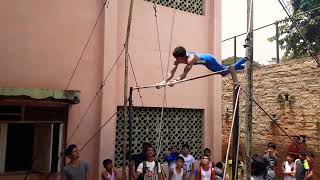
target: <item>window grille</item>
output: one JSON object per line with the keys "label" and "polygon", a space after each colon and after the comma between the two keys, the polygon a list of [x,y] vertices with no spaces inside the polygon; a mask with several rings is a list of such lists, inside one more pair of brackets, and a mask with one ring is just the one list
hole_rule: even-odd
{"label": "window grille", "polygon": [[203,15],[204,13],[204,4],[203,0],[144,0],[146,1],[159,4],[165,6],[188,12],[200,15]]}
{"label": "window grille", "polygon": [[[199,159],[201,155],[203,147],[202,139],[203,130],[202,126],[203,122],[203,117],[204,109],[192,109],[170,108],[165,108],[162,124],[162,150],[159,157],[161,163],[163,162],[164,156],[164,152],[168,150],[171,145],[176,145],[181,151],[181,146],[186,142],[190,147],[190,153],[197,159]],[[139,154],[142,150],[142,146],[143,142],[149,142],[156,148],[158,133],[157,129],[161,115],[161,107],[133,107],[133,154]],[[118,108],[116,131],[115,158],[116,166],[122,166],[123,152],[121,148],[122,144],[123,136],[124,119],[123,108],[122,106]],[[127,143],[128,145],[128,138]]]}

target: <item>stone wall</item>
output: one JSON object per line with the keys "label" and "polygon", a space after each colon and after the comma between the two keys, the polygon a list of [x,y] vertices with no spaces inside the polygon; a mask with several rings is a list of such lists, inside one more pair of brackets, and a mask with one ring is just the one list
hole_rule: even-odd
{"label": "stone wall", "polygon": [[[259,68],[254,69],[253,96],[255,100],[259,102],[266,111],[272,115],[276,115],[278,123],[291,137],[295,135],[305,137],[307,150],[312,151],[315,155],[316,162],[320,162],[320,86],[320,67],[310,58],[287,61],[280,64],[264,66]],[[267,142],[275,142],[277,145],[277,149],[279,160],[277,170],[280,176],[281,165],[286,155],[288,146],[291,142],[289,138],[276,126],[270,120],[254,103],[253,108],[253,139],[252,146],[253,154],[262,154],[266,149]],[[225,155],[230,131],[232,114],[232,81],[230,76],[224,78],[222,83],[223,91],[222,99],[223,117],[223,151]],[[242,91],[240,106],[240,126],[241,130],[240,147],[240,153],[244,153],[244,146],[245,136],[244,131],[245,123],[245,93]],[[239,72],[238,77],[241,84],[245,85],[246,81],[244,72]],[[316,168],[317,176],[315,179],[319,179],[320,165]]]}

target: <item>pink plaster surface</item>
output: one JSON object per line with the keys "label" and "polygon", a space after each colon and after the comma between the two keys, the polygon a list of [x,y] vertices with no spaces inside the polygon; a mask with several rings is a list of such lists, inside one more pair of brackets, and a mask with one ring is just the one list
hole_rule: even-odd
{"label": "pink plaster surface", "polygon": [[[171,68],[173,64],[173,59],[170,52],[178,45],[184,45],[188,50],[206,53],[209,52],[220,58],[220,41],[221,37],[220,24],[220,1],[213,1],[207,0],[205,3],[206,7],[204,16],[197,15],[177,10],[158,5],[158,19],[162,60],[164,74],[166,74],[168,59]],[[198,80],[176,85],[174,88],[168,88],[167,94],[168,100],[168,107],[193,108],[200,108],[205,109],[204,136],[204,146],[213,149],[215,159],[221,160],[221,105],[220,100],[221,77],[217,77]],[[162,79],[162,75],[160,61],[154,13],[152,4],[144,1],[135,1],[129,46],[129,53],[134,66],[136,76],[139,85],[147,85],[154,84]],[[109,48],[105,49],[107,61],[112,57],[114,62],[115,57],[119,54],[125,39],[129,5],[129,1],[118,1],[114,0],[110,2],[110,6],[117,6],[116,10],[112,9],[107,19],[118,26],[109,26],[106,20],[106,37],[112,40],[112,46],[118,46],[117,51],[110,52]],[[123,100],[124,55],[117,66],[117,70],[112,75],[112,80],[116,85],[110,85],[103,97],[103,103],[110,105],[102,111],[106,111],[106,114],[111,114],[109,108],[115,110],[115,105],[123,105]],[[107,157],[114,158],[114,145],[116,120],[114,119],[111,124],[107,125],[106,130],[101,133],[101,144],[100,161]],[[145,106],[162,106],[163,89],[159,90],[155,89],[147,89],[141,91],[143,100]],[[196,76],[208,73],[205,67],[194,66],[188,77]],[[169,49],[172,19],[175,12],[175,19],[171,49]],[[134,105],[141,106],[139,96],[137,92],[134,93]],[[129,86],[135,86],[132,71],[130,74]],[[183,68],[182,65],[177,71],[177,75],[182,72]],[[114,93],[118,95],[110,97]],[[117,17],[116,22],[114,17]]]}
{"label": "pink plaster surface", "polygon": [[[64,89],[79,57],[102,5],[103,0],[40,1],[32,0],[28,1],[4,0],[0,4],[0,20],[1,24],[0,33],[0,86]],[[109,5],[102,16],[81,62],[70,85],[69,89],[76,89],[81,91],[81,103],[70,108],[68,128],[68,137],[76,127],[78,122],[94,96],[103,79],[107,74],[122,49],[125,38],[129,5],[129,1],[110,0]],[[158,18],[164,75],[166,72],[168,60],[171,68],[174,59],[169,54],[177,45],[184,45],[188,50],[205,53],[214,53],[216,57],[220,58],[220,0],[205,0],[205,15],[203,16],[189,13],[158,5]],[[221,102],[220,77],[215,77],[179,84],[167,90],[168,107],[189,108],[198,108],[205,109],[204,134],[204,146],[213,148],[215,158],[219,159],[221,155]],[[141,0],[135,0],[129,46],[129,50],[139,85],[145,85],[154,84],[162,79],[154,13],[152,3]],[[116,111],[116,107],[123,104],[123,91],[124,57],[123,54],[115,69],[110,75],[101,95],[96,100],[71,141],[81,147],[108,118]],[[81,153],[81,158],[89,162],[94,175],[94,179],[97,179],[102,169],[101,160],[108,158],[114,159],[114,149],[116,120],[114,117],[101,132]],[[162,106],[162,100],[163,90],[150,89],[142,91],[144,106]],[[205,67],[195,66],[187,77],[191,77],[208,73]],[[175,13],[175,19],[171,49],[169,49],[170,35],[173,13]],[[134,105],[141,106],[139,96],[135,92],[134,99]],[[129,86],[136,86],[130,69]],[[183,68],[179,67],[177,75],[181,73]],[[11,176],[5,176],[6,179],[15,179]]]}
{"label": "pink plaster surface", "polygon": [[[65,88],[95,21],[102,4],[102,0],[76,0],[66,1],[62,0],[48,1],[43,1],[31,0],[27,1],[11,0],[4,0],[0,2],[0,20],[1,24],[0,33],[0,86],[9,87],[44,88],[61,89]],[[68,128],[68,134],[75,129],[76,125],[95,94],[102,80],[103,62],[103,51],[104,23],[103,18],[98,25],[93,37],[74,77],[70,85],[69,89],[81,90],[81,103],[70,108]],[[94,103],[79,129],[70,143],[76,143],[81,147],[97,129],[100,125],[101,115],[101,99]],[[92,169],[98,169],[99,153],[99,136],[82,152],[81,157],[89,162]],[[96,175],[93,179],[97,179]]]}

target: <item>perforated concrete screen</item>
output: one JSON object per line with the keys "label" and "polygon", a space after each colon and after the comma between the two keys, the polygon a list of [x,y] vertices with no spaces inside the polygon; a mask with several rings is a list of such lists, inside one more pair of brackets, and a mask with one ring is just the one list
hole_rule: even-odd
{"label": "perforated concrete screen", "polygon": [[188,12],[200,15],[203,15],[204,13],[204,5],[203,0],[144,0],[146,1],[159,4],[165,6]]}
{"label": "perforated concrete screen", "polygon": [[[176,145],[180,150],[183,143],[188,143],[190,147],[191,153],[196,159],[199,159],[201,155],[203,147],[202,139],[203,127],[202,129],[204,109],[192,109],[170,108],[166,108],[164,111],[164,116],[162,122],[162,150],[159,157],[161,162],[163,162],[165,150],[166,152],[171,145]],[[133,154],[137,154],[141,152],[143,142],[149,142],[156,148],[158,133],[159,123],[161,116],[161,107],[133,107]],[[123,107],[118,107],[116,131],[116,145],[115,149],[116,159],[116,166],[122,166],[123,152],[121,148],[122,145],[123,135],[124,120]]]}

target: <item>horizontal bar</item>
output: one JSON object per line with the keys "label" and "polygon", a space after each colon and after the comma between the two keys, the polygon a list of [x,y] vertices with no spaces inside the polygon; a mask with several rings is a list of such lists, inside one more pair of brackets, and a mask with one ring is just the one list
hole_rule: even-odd
{"label": "horizontal bar", "polygon": [[[223,70],[212,73],[204,75],[191,78],[187,79],[183,79],[175,82],[173,83],[172,84],[172,85],[181,83],[189,81],[198,79],[207,77],[219,74],[223,72],[229,71],[227,70],[229,69],[224,69],[226,70]],[[157,87],[156,83],[155,85],[143,86],[141,86],[133,87],[133,90],[141,89],[145,89],[150,88]],[[167,83],[166,84],[161,86],[162,87],[170,84],[169,82]]]}

